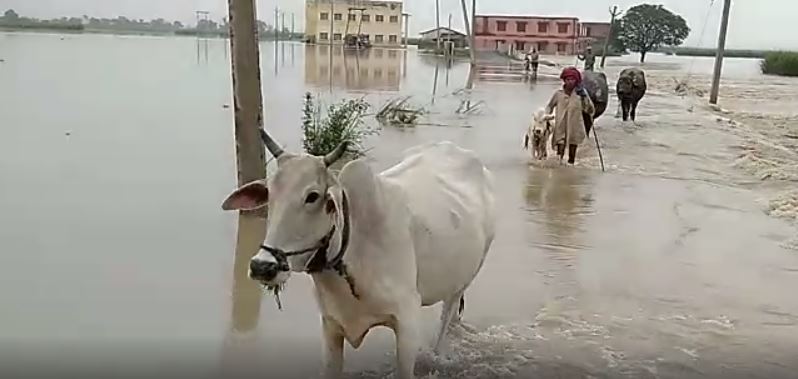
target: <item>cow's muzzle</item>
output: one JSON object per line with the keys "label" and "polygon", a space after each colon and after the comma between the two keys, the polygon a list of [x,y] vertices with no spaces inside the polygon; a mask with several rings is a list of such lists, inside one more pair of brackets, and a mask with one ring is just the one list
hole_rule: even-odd
{"label": "cow's muzzle", "polygon": [[249,271],[249,277],[260,282],[265,285],[281,285],[287,280],[290,273],[290,268],[287,261],[283,259],[275,259],[271,254],[265,253],[267,254],[258,254],[250,260]]}

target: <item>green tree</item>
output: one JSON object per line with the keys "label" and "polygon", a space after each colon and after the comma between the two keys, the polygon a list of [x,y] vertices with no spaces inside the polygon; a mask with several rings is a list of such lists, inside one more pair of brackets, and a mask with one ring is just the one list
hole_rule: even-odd
{"label": "green tree", "polygon": [[622,54],[626,53],[628,49],[621,36],[623,29],[622,21],[619,19],[613,20],[612,29],[612,34],[609,42],[609,46],[610,50]]}
{"label": "green tree", "polygon": [[4,16],[3,18],[7,21],[15,21],[19,19],[19,15],[12,9],[8,9],[4,14]]}
{"label": "green tree", "polygon": [[661,5],[641,4],[629,9],[621,20],[622,27],[619,31],[619,37],[629,49],[641,54],[640,63],[644,62],[647,53],[663,46],[678,46],[682,44],[689,34],[690,30],[684,18],[671,12]]}

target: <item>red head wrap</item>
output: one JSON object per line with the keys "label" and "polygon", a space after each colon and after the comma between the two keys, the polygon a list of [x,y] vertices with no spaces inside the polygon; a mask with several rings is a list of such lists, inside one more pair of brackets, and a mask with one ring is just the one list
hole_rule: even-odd
{"label": "red head wrap", "polygon": [[578,86],[582,81],[582,76],[578,69],[574,67],[566,67],[562,72],[560,76],[561,79],[564,80],[568,78],[572,78],[576,80]]}

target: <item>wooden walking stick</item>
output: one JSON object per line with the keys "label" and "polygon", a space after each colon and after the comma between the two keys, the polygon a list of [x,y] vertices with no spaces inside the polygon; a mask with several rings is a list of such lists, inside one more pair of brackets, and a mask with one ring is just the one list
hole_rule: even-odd
{"label": "wooden walking stick", "polygon": [[603,157],[599,142],[597,135],[597,129],[594,124],[593,127],[593,132],[594,138],[598,152],[598,156],[599,155],[602,172],[605,172],[605,168],[604,164]]}

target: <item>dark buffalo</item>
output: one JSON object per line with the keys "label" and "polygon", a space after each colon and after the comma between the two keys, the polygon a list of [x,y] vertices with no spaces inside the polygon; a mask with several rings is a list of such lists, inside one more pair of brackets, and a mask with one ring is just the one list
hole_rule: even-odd
{"label": "dark buffalo", "polygon": [[594,120],[601,116],[605,111],[607,107],[609,98],[608,93],[608,82],[605,74],[601,72],[587,71],[583,71],[583,84],[587,92],[595,107],[595,112],[592,117],[587,114],[583,114],[586,132],[589,135],[591,129],[594,123]]}
{"label": "dark buffalo", "polygon": [[645,94],[647,89],[647,85],[644,72],[640,69],[636,68],[629,68],[622,71],[616,86],[616,90],[622,110],[623,120],[627,121],[631,115],[632,122],[636,120],[636,109],[639,102]]}

